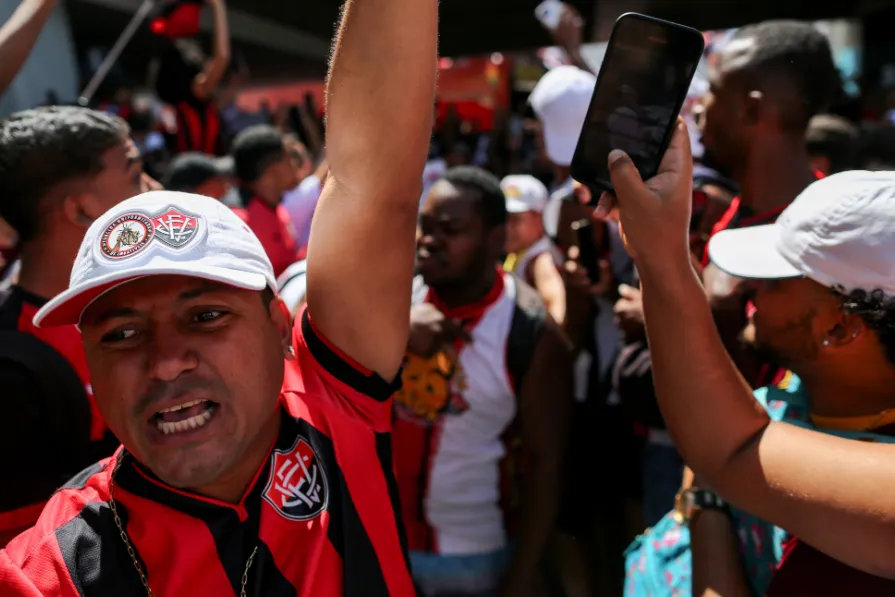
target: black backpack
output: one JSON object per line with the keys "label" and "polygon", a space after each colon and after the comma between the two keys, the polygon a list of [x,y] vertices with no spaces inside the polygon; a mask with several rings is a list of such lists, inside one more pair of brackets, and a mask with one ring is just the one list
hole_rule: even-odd
{"label": "black backpack", "polygon": [[[507,369],[514,383],[514,391],[518,399],[536,347],[547,320],[547,310],[537,291],[514,274],[513,279],[516,287],[515,308],[507,341]],[[412,300],[412,304],[417,305],[425,301],[429,289],[423,281],[421,276],[414,277]]]}

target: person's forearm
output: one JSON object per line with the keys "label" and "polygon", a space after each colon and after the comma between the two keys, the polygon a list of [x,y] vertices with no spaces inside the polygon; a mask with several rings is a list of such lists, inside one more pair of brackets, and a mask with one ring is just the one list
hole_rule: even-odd
{"label": "person's forearm", "polygon": [[231,51],[229,29],[225,0],[217,0],[213,5],[214,35],[214,49],[213,56],[214,60],[223,64],[222,74],[229,64]]}
{"label": "person's forearm", "polygon": [[751,590],[745,575],[731,519],[726,513],[713,510],[703,510],[694,517],[689,524],[692,561],[692,596],[697,597],[752,597]]}
{"label": "person's forearm", "polygon": [[378,202],[389,201],[417,213],[419,196],[408,190],[422,188],[421,173],[425,164],[431,134],[437,57],[437,0],[348,0],[344,6],[345,15],[338,34],[326,91],[326,144],[332,178],[367,201]]}
{"label": "person's forearm", "polygon": [[227,10],[225,0],[209,0],[213,15],[213,45],[211,57],[207,60],[201,73],[196,76],[193,83],[193,92],[198,98],[209,99],[214,95],[230,63],[230,41],[227,17]]}
{"label": "person's forearm", "polygon": [[522,501],[515,550],[508,570],[511,575],[527,575],[534,580],[540,570],[541,558],[558,514],[560,477],[558,463],[535,462],[523,485]]}
{"label": "person's forearm", "polygon": [[653,365],[653,374],[659,402],[666,423],[685,462],[715,486],[715,475],[770,422],[765,411],[753,398],[750,387],[742,378],[727,354],[716,330],[703,288],[688,260],[680,259],[678,268],[670,269],[667,261],[653,271],[648,264],[637,264],[641,277],[645,320]]}
{"label": "person's forearm", "polygon": [[0,54],[3,58],[0,62],[0,94],[4,93],[15,78],[28,57],[37,39],[57,4],[59,0],[23,0],[9,19],[0,29]]}

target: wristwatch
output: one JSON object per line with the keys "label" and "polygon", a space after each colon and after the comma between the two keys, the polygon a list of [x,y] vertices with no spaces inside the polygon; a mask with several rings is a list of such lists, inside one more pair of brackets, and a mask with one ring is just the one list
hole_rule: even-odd
{"label": "wristwatch", "polygon": [[729,515],[729,506],[718,494],[710,490],[694,488],[690,488],[678,493],[675,500],[675,518],[679,524],[689,524],[697,513],[702,510],[714,510],[723,512]]}

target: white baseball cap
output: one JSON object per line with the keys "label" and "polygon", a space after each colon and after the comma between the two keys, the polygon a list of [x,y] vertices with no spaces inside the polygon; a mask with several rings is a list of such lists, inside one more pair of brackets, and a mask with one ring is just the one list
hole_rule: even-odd
{"label": "white baseball cap", "polygon": [[805,276],[827,287],[840,287],[847,292],[857,289],[870,290],[880,289],[886,294],[895,295],[895,172],[850,171],[834,175],[814,183],[799,195],[774,224],[724,231],[713,236],[709,244],[709,257],[722,270],[737,277],[751,279],[785,279]]}
{"label": "white baseball cap", "polygon": [[548,190],[542,182],[533,176],[529,175],[511,175],[504,178],[501,182],[501,187],[506,198],[506,209],[508,213],[542,212],[548,201],[549,197]]}
{"label": "white baseball cap", "polygon": [[222,283],[247,290],[261,291],[266,288],[277,289],[276,280],[271,263],[257,237],[231,209],[218,201],[204,196],[174,191],[151,191],[126,200],[105,213],[90,226],[84,238],[73,266],[68,289],[51,300],[35,314],[34,326],[46,327],[79,323],[83,311],[101,295],[125,283],[151,275],[183,275]]}
{"label": "white baseball cap", "polygon": [[529,102],[541,122],[546,152],[552,162],[561,166],[567,166],[571,163],[596,84],[596,77],[591,73],[573,66],[559,66],[548,71],[540,80],[530,95]]}

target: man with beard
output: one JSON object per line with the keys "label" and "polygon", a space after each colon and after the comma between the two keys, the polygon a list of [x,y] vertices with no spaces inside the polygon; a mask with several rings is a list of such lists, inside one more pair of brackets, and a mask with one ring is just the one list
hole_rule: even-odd
{"label": "man with beard", "polygon": [[[417,249],[419,278],[415,282],[410,339],[402,389],[396,394],[394,434],[396,469],[414,576],[424,596],[495,595],[522,597],[537,594],[541,558],[558,509],[560,465],[571,398],[571,361],[569,348],[557,325],[550,319],[535,290],[497,266],[505,242],[506,201],[497,178],[477,167],[456,167],[434,185],[420,215]],[[522,472],[524,486],[516,486]]]}
{"label": "man with beard", "polygon": [[[891,584],[856,570],[895,579],[891,555],[895,536],[890,522],[895,515],[890,461],[895,449],[882,441],[892,434],[895,378],[895,320],[892,249],[895,244],[895,177],[890,173],[849,172],[830,177],[809,187],[782,215],[777,224],[719,234],[710,245],[710,255],[720,268],[740,278],[762,280],[755,293],[758,333],[760,340],[801,375],[800,386],[789,389],[797,410],[801,399],[808,421],[798,425],[781,425],[752,397],[748,387],[722,349],[704,293],[691,264],[685,241],[690,206],[692,166],[683,122],[679,126],[657,177],[644,184],[630,159],[619,151],[609,155],[610,169],[628,245],[642,276],[644,307],[658,397],[664,418],[685,460],[693,466],[703,491],[717,490],[719,500],[705,493],[689,502],[689,520],[716,526],[727,524],[724,501],[789,530],[802,541],[792,542],[766,595],[892,595]],[[728,533],[726,550],[716,552],[708,585],[722,594],[742,594],[718,574],[739,575],[734,536]],[[769,410],[791,408],[786,395],[767,392]],[[600,212],[611,208],[612,198],[602,197]],[[826,434],[804,428],[821,427]]]}

